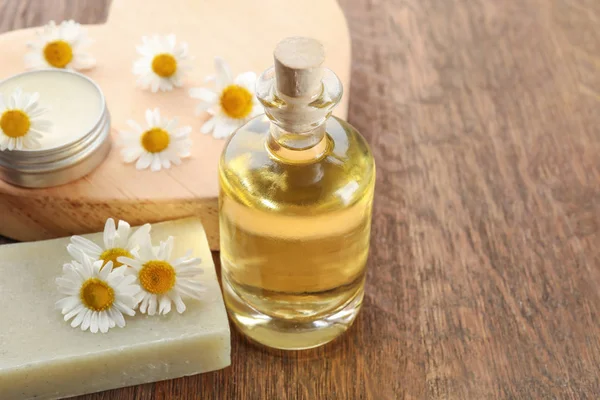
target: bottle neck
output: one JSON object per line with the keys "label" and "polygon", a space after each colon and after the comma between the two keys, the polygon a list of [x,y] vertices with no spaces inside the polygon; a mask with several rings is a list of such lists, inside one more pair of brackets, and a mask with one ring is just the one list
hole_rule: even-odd
{"label": "bottle neck", "polygon": [[307,132],[300,133],[287,131],[276,125],[275,123],[271,122],[270,133],[267,143],[268,149],[274,156],[283,161],[290,163],[302,163],[319,160],[329,151],[329,144],[326,135],[325,124],[322,124],[315,128]]}
{"label": "bottle neck", "polygon": [[[274,72],[272,68],[264,72],[257,82],[257,96],[265,108],[265,113],[271,121],[270,133],[268,143],[271,152],[285,159],[302,159],[306,156],[319,157],[328,149],[328,142],[325,129],[327,119],[331,114],[333,109],[341,99],[342,93],[341,83],[332,71],[325,68],[321,87],[314,94],[300,97],[290,97],[283,94],[278,91]],[[298,152],[295,156],[293,152]]]}
{"label": "bottle neck", "polygon": [[285,147],[291,150],[303,150],[308,149],[317,145],[324,139],[326,131],[325,130],[325,123],[322,123],[316,127],[307,131],[301,132],[294,130],[293,127],[285,127],[288,129],[285,129],[272,121],[270,127],[270,135],[272,139],[277,142],[280,146]]}

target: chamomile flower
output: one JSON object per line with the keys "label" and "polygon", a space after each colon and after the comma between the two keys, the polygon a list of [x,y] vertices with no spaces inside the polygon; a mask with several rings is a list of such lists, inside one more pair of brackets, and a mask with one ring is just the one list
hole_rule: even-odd
{"label": "chamomile flower", "polygon": [[140,87],[144,89],[150,88],[152,92],[172,90],[174,86],[178,87],[182,86],[182,79],[185,71],[190,69],[188,62],[188,47],[187,43],[177,43],[175,34],[171,34],[166,36],[155,35],[150,37],[142,36],[142,44],[137,47],[137,51],[141,57],[133,64],[133,73],[138,77],[137,82]]}
{"label": "chamomile flower", "polygon": [[29,44],[30,52],[26,54],[25,59],[26,68],[30,69],[51,68],[55,68],[75,70],[83,70],[91,68],[97,63],[91,55],[86,52],[86,48],[93,42],[88,38],[86,30],[79,24],[70,19],[69,21],[63,21],[59,26],[53,21],[43,27],[43,30],[37,33],[37,39]]}
{"label": "chamomile flower", "polygon": [[170,313],[172,302],[175,306],[178,313],[182,313],[187,309],[181,297],[185,296],[195,299],[200,299],[205,289],[194,277],[203,273],[202,269],[198,267],[202,261],[198,258],[191,258],[191,252],[187,252],[184,256],[176,259],[171,259],[174,242],[174,237],[169,237],[166,242],[161,242],[159,247],[153,248],[149,239],[140,249],[139,255],[135,258],[119,257],[119,261],[130,266],[136,271],[137,281],[141,288],[137,298],[140,302],[138,311],[152,315],[159,314],[163,315]]}
{"label": "chamomile flower", "polygon": [[149,236],[151,228],[150,224],[146,224],[138,228],[133,234],[129,223],[119,220],[117,228],[113,219],[109,217],[105,224],[103,235],[103,247],[87,239],[80,236],[71,236],[71,243],[67,246],[67,250],[74,259],[82,264],[87,256],[93,260],[101,260],[104,265],[112,262],[115,269],[120,268],[123,264],[117,261],[118,257],[123,256],[132,257],[138,250],[140,246]]}
{"label": "chamomile flower", "polygon": [[39,97],[39,93],[26,93],[17,87],[10,97],[0,95],[0,151],[9,150],[13,150],[34,149],[40,146],[39,140],[43,135],[51,129],[52,124],[48,121],[39,119],[40,116],[47,112],[47,109],[41,108],[38,103]]}
{"label": "chamomile flower", "polygon": [[93,333],[101,332],[105,333],[116,326],[121,328],[125,326],[124,314],[131,316],[135,315],[134,309],[137,304],[136,295],[140,292],[140,287],[134,283],[136,279],[134,275],[125,275],[125,268],[114,269],[111,261],[104,265],[102,260],[94,261],[85,256],[82,263],[74,261],[63,266],[63,275],[55,280],[60,292],[67,296],[56,303],[56,307],[61,310],[65,321],[71,320],[71,326],[75,328],[79,326],[84,331],[89,330]]}
{"label": "chamomile flower", "polygon": [[223,59],[216,57],[215,62],[216,76],[208,79],[216,81],[216,92],[205,88],[192,88],[189,92],[189,96],[202,100],[195,111],[199,114],[205,110],[213,116],[202,126],[201,132],[206,134],[212,132],[215,138],[226,138],[251,118],[264,112],[255,94],[255,85],[257,77],[254,72],[246,72],[239,75],[234,79],[228,65]]}
{"label": "chamomile flower", "polygon": [[132,131],[120,131],[120,140],[123,147],[121,152],[124,162],[131,163],[137,160],[136,168],[140,170],[150,167],[151,171],[158,171],[162,168],[169,169],[172,164],[177,165],[181,164],[181,158],[189,156],[192,140],[188,137],[192,130],[190,126],[178,127],[176,119],[170,120],[161,117],[159,109],[148,110],[146,112],[147,128],[143,128],[136,122],[132,120],[127,121]]}

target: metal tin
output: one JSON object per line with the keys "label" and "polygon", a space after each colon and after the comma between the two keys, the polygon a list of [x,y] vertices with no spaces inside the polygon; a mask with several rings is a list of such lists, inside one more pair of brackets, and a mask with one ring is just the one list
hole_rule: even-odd
{"label": "metal tin", "polygon": [[[96,83],[84,75],[69,71],[59,71],[66,74],[73,74],[90,82],[98,92],[101,100],[102,107],[100,116],[91,130],[74,141],[61,146],[45,150],[17,150],[0,152],[0,179],[15,185],[30,188],[41,188],[61,185],[78,179],[90,173],[105,159],[111,149],[110,130],[110,116],[103,93]],[[44,72],[42,71],[29,71],[12,77],[7,80],[26,74]]]}

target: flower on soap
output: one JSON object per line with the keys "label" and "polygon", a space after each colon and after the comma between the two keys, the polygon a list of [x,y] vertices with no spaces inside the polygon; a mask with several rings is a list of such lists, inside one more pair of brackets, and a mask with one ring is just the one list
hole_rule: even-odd
{"label": "flower on soap", "polygon": [[39,93],[26,93],[17,87],[10,97],[0,95],[0,151],[9,150],[35,149],[40,147],[39,139],[47,132],[51,129],[52,124],[48,121],[39,119],[40,116],[47,112],[47,109],[38,106]]}
{"label": "flower on soap", "polygon": [[131,163],[137,160],[136,168],[140,170],[150,167],[151,171],[158,171],[162,168],[169,169],[172,164],[177,165],[181,164],[181,158],[189,156],[192,140],[188,137],[192,130],[190,126],[178,127],[177,119],[169,120],[161,117],[159,109],[146,110],[146,118],[147,128],[143,128],[136,122],[132,120],[127,121],[132,131],[120,131],[120,141],[123,148],[121,152],[124,162]]}
{"label": "flower on soap", "polygon": [[139,312],[151,315],[159,314],[163,315],[170,313],[172,302],[175,306],[178,313],[182,313],[187,309],[182,299],[182,295],[195,299],[200,299],[205,289],[194,277],[203,273],[202,269],[198,267],[202,261],[198,258],[192,258],[190,250],[181,258],[172,259],[174,240],[171,236],[165,241],[160,243],[160,247],[154,248],[149,239],[141,246],[138,257],[133,258],[119,257],[118,261],[131,267],[135,270],[135,275],[141,290],[137,297],[139,304]]}
{"label": "flower on soap", "polygon": [[93,333],[101,332],[105,333],[116,326],[121,328],[126,325],[124,315],[135,316],[134,309],[137,303],[136,296],[140,292],[140,287],[134,283],[136,279],[134,275],[125,275],[125,268],[114,268],[111,261],[105,264],[102,260],[94,261],[84,255],[82,263],[74,261],[63,266],[63,275],[55,280],[60,292],[67,296],[56,303],[56,307],[61,310],[65,321],[72,320],[70,325],[74,328],[79,327],[84,331],[89,330]]}
{"label": "flower on soap", "polygon": [[71,236],[71,243],[67,246],[67,250],[72,257],[80,263],[83,263],[86,257],[96,260],[101,260],[103,266],[111,262],[115,269],[121,268],[122,264],[116,259],[121,256],[133,257],[149,235],[151,228],[151,224],[146,224],[140,227],[133,233],[129,224],[125,221],[119,220],[117,228],[115,222],[112,218],[108,218],[105,224],[103,235],[103,247],[87,239],[80,236]]}
{"label": "flower on soap", "polygon": [[192,88],[189,92],[189,96],[202,100],[196,110],[197,114],[207,111],[212,117],[201,127],[201,132],[207,134],[212,132],[215,138],[226,138],[251,118],[264,112],[255,94],[255,85],[257,77],[254,72],[246,72],[239,75],[234,79],[228,65],[222,58],[216,57],[215,62],[216,76],[207,78],[208,81],[215,81],[216,91],[203,88]]}
{"label": "flower on soap", "polygon": [[64,21],[58,26],[53,20],[42,28],[44,29],[37,33],[37,39],[29,44],[30,52],[26,54],[25,59],[26,68],[31,69],[50,68],[54,68],[76,70],[82,70],[89,69],[95,66],[96,61],[91,55],[86,52],[86,49],[92,42],[89,38],[85,29],[78,23],[72,20]]}
{"label": "flower on soap", "polygon": [[155,35],[150,37],[142,36],[142,44],[137,47],[137,51],[140,55],[140,59],[136,60],[133,66],[133,73],[138,77],[137,82],[140,87],[144,89],[149,89],[153,92],[162,91],[171,91],[174,86],[178,87],[182,86],[182,79],[185,72],[190,69],[187,43],[177,43],[175,34],[171,34],[166,36]]}

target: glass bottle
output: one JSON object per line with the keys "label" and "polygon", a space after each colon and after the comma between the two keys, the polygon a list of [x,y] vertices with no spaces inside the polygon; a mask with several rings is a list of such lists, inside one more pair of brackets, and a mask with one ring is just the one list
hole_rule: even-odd
{"label": "glass bottle", "polygon": [[266,114],[255,118],[235,132],[228,141],[220,160],[219,173],[221,191],[219,204],[222,276],[225,301],[232,320],[242,332],[255,341],[270,347],[284,349],[307,349],[327,343],[343,333],[352,324],[362,304],[369,243],[375,176],[374,160],[365,140],[350,124],[330,115],[342,96],[341,82],[333,72],[322,67],[324,60],[323,46],[317,40],[306,38],[288,38],[279,43],[275,51],[275,66],[264,72],[257,84],[257,96],[264,106]]}

